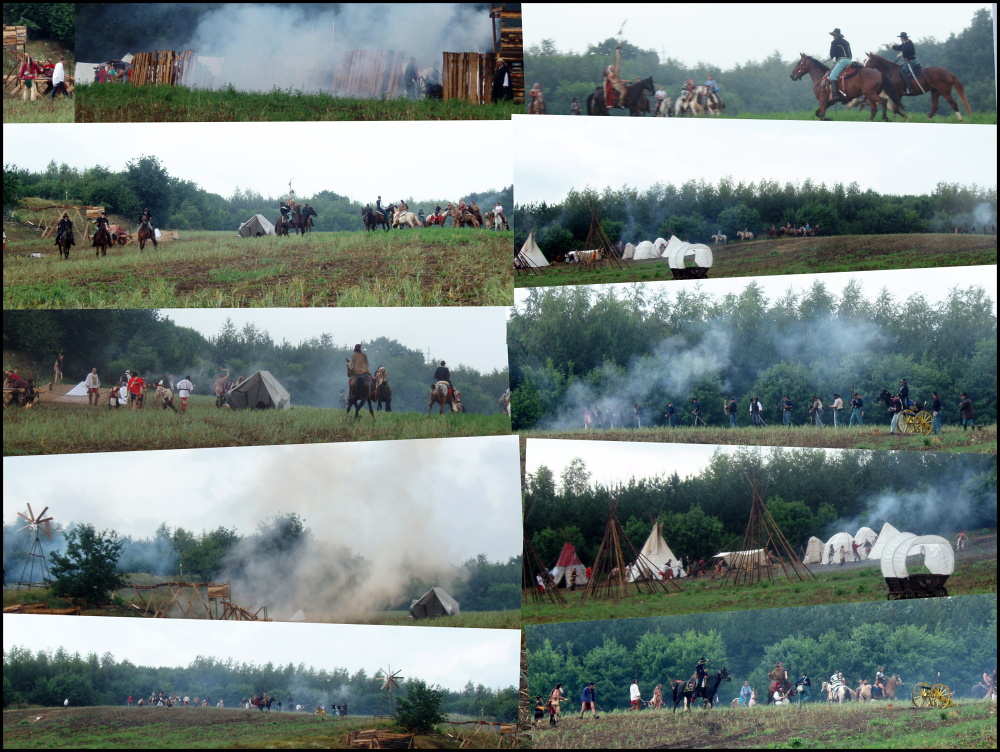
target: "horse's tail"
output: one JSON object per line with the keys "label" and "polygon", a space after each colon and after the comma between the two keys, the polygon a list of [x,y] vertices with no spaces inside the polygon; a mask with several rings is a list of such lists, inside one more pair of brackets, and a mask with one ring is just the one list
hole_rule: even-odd
{"label": "horse's tail", "polygon": [[953,76],[953,85],[959,96],[967,111],[968,115],[972,116],[973,111],[967,98],[963,84],[960,81],[957,76]]}

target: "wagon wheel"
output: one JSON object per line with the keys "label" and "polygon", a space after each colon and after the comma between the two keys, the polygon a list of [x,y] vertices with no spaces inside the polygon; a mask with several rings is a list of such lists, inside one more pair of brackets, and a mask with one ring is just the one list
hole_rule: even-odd
{"label": "wagon wheel", "polygon": [[927,435],[932,432],[933,424],[933,416],[928,410],[922,410],[911,417],[909,422],[911,427],[911,432]]}
{"label": "wagon wheel", "polygon": [[932,707],[939,708],[947,708],[952,706],[953,702],[952,698],[953,694],[951,688],[943,684],[934,684],[930,690],[930,702]]}
{"label": "wagon wheel", "polygon": [[913,687],[911,691],[911,702],[916,707],[930,707],[930,697],[931,685],[926,682],[917,682]]}
{"label": "wagon wheel", "polygon": [[915,433],[915,414],[904,411],[899,414],[898,427],[902,433]]}

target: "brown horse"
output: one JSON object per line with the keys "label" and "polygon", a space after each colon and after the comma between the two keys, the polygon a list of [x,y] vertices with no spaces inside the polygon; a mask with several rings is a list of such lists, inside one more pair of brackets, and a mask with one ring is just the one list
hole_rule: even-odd
{"label": "brown horse", "polygon": [[[807,74],[812,80],[814,94],[819,104],[815,116],[827,121],[826,110],[832,104],[847,103],[861,95],[870,105],[870,120],[874,120],[880,101],[883,89],[898,108],[898,99],[894,90],[884,86],[883,77],[879,71],[871,68],[865,68],[853,62],[847,70],[848,76],[843,83],[846,97],[839,92],[839,82],[829,82],[828,77],[830,69],[819,61],[801,52],[800,59],[789,76],[793,80],[799,80]],[[883,120],[889,120],[883,110]]]}
{"label": "brown horse", "polygon": [[151,241],[155,249],[157,246],[157,241],[155,235],[155,231],[148,223],[144,222],[139,225],[137,236],[140,251],[144,250],[145,245],[147,241]]}
{"label": "brown horse", "polygon": [[392,391],[389,383],[386,369],[382,365],[376,369],[374,380],[373,393],[376,404],[376,409],[379,411],[391,412]]}
{"label": "brown horse", "polygon": [[[110,232],[105,227],[99,227],[96,231],[93,237],[92,244],[95,250],[95,257],[106,256],[107,248],[113,245],[113,243]],[[68,259],[68,251],[67,256]]]}
{"label": "brown horse", "polygon": [[60,257],[68,260],[71,249],[74,243],[71,231],[57,234],[56,243],[60,256]]}
{"label": "brown horse", "polygon": [[896,699],[897,689],[904,684],[901,678],[898,674],[893,674],[887,678],[882,693],[883,699],[891,700]]}
{"label": "brown horse", "polygon": [[449,204],[446,211],[447,215],[451,217],[453,227],[473,227],[477,228],[481,226],[481,222],[476,218],[475,214],[467,209],[463,211],[457,205]]}
{"label": "brown horse", "polygon": [[[921,96],[929,92],[931,96],[931,108],[927,116],[932,119],[938,111],[939,101],[942,95],[961,121],[962,117],[960,109],[952,94],[954,88],[970,116],[973,111],[965,93],[964,87],[956,75],[941,67],[923,67],[914,86],[915,90],[910,89],[903,77],[901,65],[869,51],[865,67],[878,70],[886,81],[902,96]],[[900,103],[896,113],[907,117]]]}
{"label": "brown horse", "polygon": [[450,388],[448,382],[444,381],[437,381],[431,388],[428,406],[428,415],[435,404],[439,405],[439,414],[444,414],[445,406],[450,406],[452,412],[461,412],[461,404],[456,398],[457,392]]}

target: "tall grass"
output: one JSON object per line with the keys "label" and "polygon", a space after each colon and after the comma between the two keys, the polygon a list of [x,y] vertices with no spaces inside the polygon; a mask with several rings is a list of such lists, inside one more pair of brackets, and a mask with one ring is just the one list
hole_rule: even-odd
{"label": "tall grass", "polygon": [[310,94],[289,90],[275,90],[268,92],[241,92],[231,88],[223,90],[203,90],[177,86],[84,85],[77,87],[77,122],[255,121],[414,120],[505,120],[523,107],[509,102],[481,105],[455,100],[357,99],[339,98],[324,94]]}
{"label": "tall grass", "polygon": [[[242,307],[511,305],[512,301],[511,233],[481,229],[423,228],[387,232],[318,232],[302,236],[239,239],[234,232],[184,231],[180,238],[140,252],[135,244],[109,250],[109,256],[97,259],[92,249],[83,244],[72,250],[70,260],[59,259],[51,239],[30,238],[10,243],[4,262],[4,302],[6,308]],[[32,258],[30,253],[43,253],[43,258]]]}
{"label": "tall grass", "polygon": [[105,407],[68,406],[42,403],[34,409],[4,409],[3,444],[5,455],[44,454],[259,445],[496,435],[509,434],[511,425],[506,415],[455,414],[379,413],[372,419],[366,412],[357,420],[339,409],[297,406],[287,411],[216,409],[206,397],[202,402],[194,403],[188,413],[182,415],[156,408],[153,401],[144,410],[110,410]]}

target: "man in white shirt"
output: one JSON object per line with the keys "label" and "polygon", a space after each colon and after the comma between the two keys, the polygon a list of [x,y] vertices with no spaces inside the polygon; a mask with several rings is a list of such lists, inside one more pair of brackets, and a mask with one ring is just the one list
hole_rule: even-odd
{"label": "man in white shirt", "polygon": [[191,381],[189,376],[185,376],[184,378],[177,382],[175,386],[180,399],[181,409],[181,413],[185,413],[187,409],[189,398],[195,387]]}
{"label": "man in white shirt", "polygon": [[838,427],[839,423],[838,417],[840,412],[844,409],[844,402],[840,394],[834,394],[834,399],[831,405],[833,416],[833,423],[834,427]]}
{"label": "man in white shirt", "polygon": [[68,92],[65,83],[65,75],[64,58],[60,58],[53,68],[52,77],[52,89],[50,95],[53,101],[59,92],[64,96],[68,96]]}
{"label": "man in white shirt", "polygon": [[92,368],[85,378],[85,385],[87,393],[89,405],[98,406],[99,402],[100,379],[96,368]]}
{"label": "man in white shirt", "polygon": [[630,700],[630,707],[634,710],[641,710],[641,693],[637,682],[635,679],[629,688]]}

